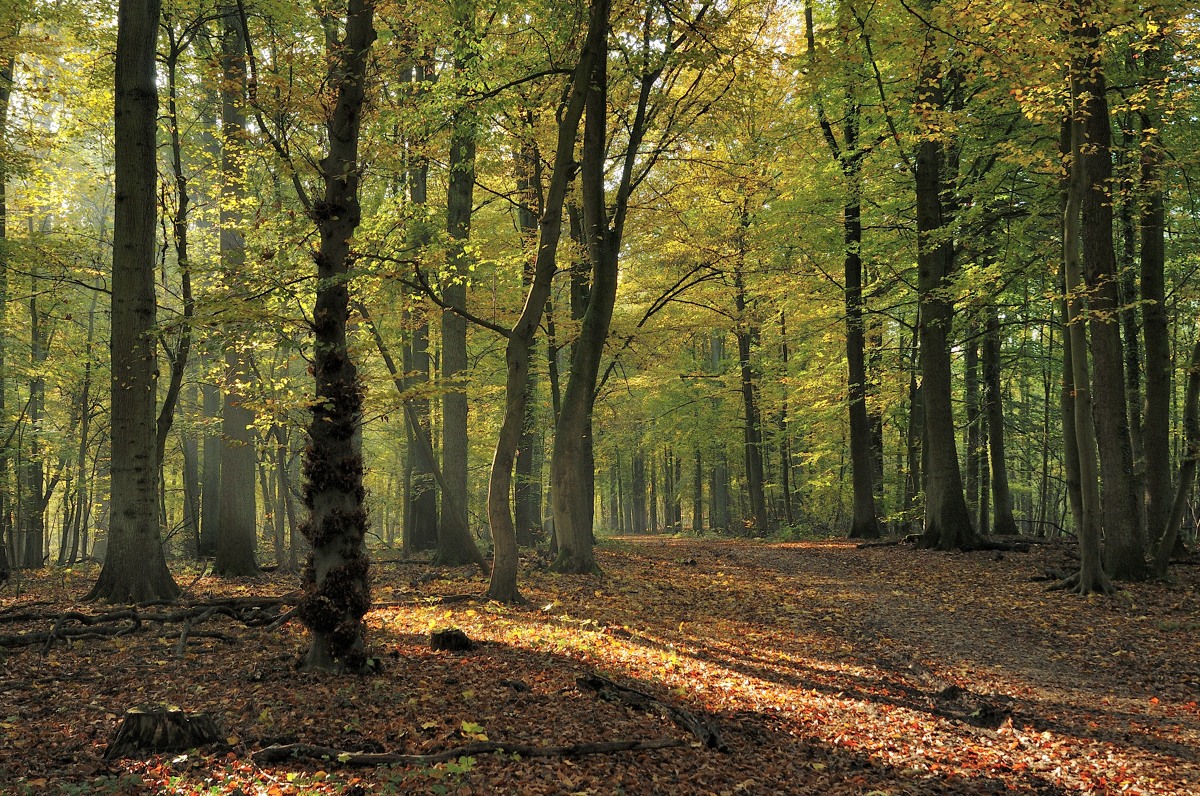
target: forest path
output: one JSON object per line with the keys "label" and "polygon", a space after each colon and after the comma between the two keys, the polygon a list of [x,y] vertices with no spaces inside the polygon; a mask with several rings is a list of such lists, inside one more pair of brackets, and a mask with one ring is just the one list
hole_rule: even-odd
{"label": "forest path", "polygon": [[[784,543],[647,536],[604,540],[597,552],[604,576],[554,576],[533,556],[522,567],[523,608],[440,597],[483,594],[487,584],[472,569],[440,570],[419,562],[377,564],[369,643],[385,664],[380,675],[340,679],[295,673],[292,664],[305,636],[294,622],[277,631],[250,629],[221,617],[204,626],[235,641],[194,636],[177,656],[178,625],[126,636],[58,644],[43,658],[39,647],[13,648],[0,669],[0,794],[134,793],[357,794],[367,793],[794,794],[1199,794],[1200,712],[1197,708],[1197,567],[1177,567],[1181,585],[1130,585],[1118,598],[1077,598],[1030,579],[1069,561],[1070,550],[1044,545],[1024,554],[926,552],[905,546],[862,549],[843,541]],[[449,766],[341,770],[337,760],[254,765],[249,754],[273,743],[306,742],[351,751],[434,753],[482,739],[540,746],[690,736],[664,717],[605,701],[575,686],[577,675],[595,671],[716,721],[731,751],[690,747],[562,759],[477,755]],[[122,711],[136,704],[159,701],[215,715],[229,739],[229,747],[107,763],[101,756]],[[0,592],[0,629],[9,634],[48,629],[46,620],[4,621],[24,610],[100,612],[75,601],[95,572],[79,568],[26,577],[21,596]],[[295,577],[278,574],[233,582],[204,576],[194,584],[196,598],[287,593]],[[450,626],[462,628],[479,645],[469,653],[433,652],[427,644],[429,630]]]}

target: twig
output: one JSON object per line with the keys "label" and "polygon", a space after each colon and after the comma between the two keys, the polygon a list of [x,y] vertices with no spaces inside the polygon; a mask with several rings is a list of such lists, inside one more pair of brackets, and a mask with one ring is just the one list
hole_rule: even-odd
{"label": "twig", "polygon": [[519,755],[523,757],[576,757],[594,754],[603,754],[634,750],[648,750],[689,746],[688,742],[677,739],[662,738],[650,740],[628,740],[579,744],[564,746],[540,747],[523,744],[502,742],[477,742],[426,755],[353,752],[322,746],[299,743],[267,747],[252,754],[252,760],[259,765],[293,759],[320,760],[327,765],[356,766],[403,765],[427,765],[452,760],[462,756],[497,753]]}

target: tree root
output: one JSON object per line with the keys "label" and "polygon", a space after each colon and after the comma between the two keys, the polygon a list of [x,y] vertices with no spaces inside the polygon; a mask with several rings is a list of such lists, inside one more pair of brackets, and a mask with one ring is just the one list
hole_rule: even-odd
{"label": "tree root", "polygon": [[299,743],[269,746],[252,754],[253,762],[260,765],[295,759],[321,761],[323,765],[355,767],[390,765],[406,765],[423,766],[452,760],[464,756],[499,753],[518,755],[522,757],[574,757],[634,750],[649,750],[689,746],[688,742],[677,739],[664,738],[641,741],[629,740],[578,744],[565,746],[542,747],[506,742],[477,742],[429,754],[410,754],[351,752],[329,747]]}
{"label": "tree root", "polygon": [[1084,596],[1094,593],[1110,596],[1116,594],[1117,590],[1104,574],[1092,579],[1085,583],[1082,578],[1080,572],[1076,573],[1048,587],[1048,591],[1066,591],[1073,594]]}
{"label": "tree root", "polygon": [[693,734],[706,747],[728,752],[728,747],[722,739],[718,728],[707,719],[696,715],[676,706],[665,703],[652,696],[594,674],[577,676],[576,684],[582,690],[590,690],[595,692],[601,697],[609,700],[622,702],[636,709],[648,711],[654,709],[671,719],[674,723]]}

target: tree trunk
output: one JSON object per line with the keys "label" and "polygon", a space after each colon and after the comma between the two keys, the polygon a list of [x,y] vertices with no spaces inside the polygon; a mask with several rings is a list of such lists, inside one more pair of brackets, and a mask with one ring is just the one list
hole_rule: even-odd
{"label": "tree trunk", "polygon": [[[202,415],[205,421],[202,446],[201,502],[199,558],[209,558],[215,556],[220,536],[221,476],[221,459],[222,447],[221,434],[214,430],[221,415],[221,393],[219,388],[207,375],[201,385]],[[202,370],[208,371],[202,360]]]}
{"label": "tree trunk", "polygon": [[[590,420],[601,357],[615,304],[619,231],[611,228],[604,198],[604,163],[606,150],[607,56],[595,58],[585,100],[586,117],[581,160],[581,191],[584,215],[584,236],[593,273],[589,298],[573,351],[571,372],[564,391],[551,462],[551,490],[558,554],[552,568],[560,572],[600,572],[594,557],[590,505],[586,505],[595,475],[589,472]],[[607,54],[607,23],[610,0],[593,0],[592,17],[604,20],[605,31],[599,48]]]}
{"label": "tree trunk", "polygon": [[505,602],[521,600],[517,587],[517,541],[510,507],[512,471],[526,418],[530,362],[535,335],[550,294],[562,228],[562,211],[572,168],[572,153],[594,63],[602,57],[608,14],[601,15],[603,0],[593,3],[586,41],[572,79],[571,88],[560,121],[554,168],[539,229],[539,237],[533,276],[522,312],[509,336],[506,348],[506,404],[490,473],[488,500],[488,518],[494,546],[494,558],[488,595],[492,599]]}
{"label": "tree trunk", "polygon": [[[436,564],[453,566],[470,563],[481,557],[469,531],[468,500],[468,402],[465,388],[461,382],[468,374],[466,319],[450,310],[442,314],[442,377],[447,385],[442,401],[442,472],[448,489],[454,493],[452,500],[443,499],[441,510],[443,518],[453,504],[463,513],[455,523],[440,523]],[[453,114],[450,125],[447,201],[447,231],[451,241],[447,267],[450,277],[443,289],[443,299],[449,306],[465,310],[467,304],[468,256],[466,244],[470,234],[475,178],[476,130],[475,111],[465,104]],[[474,35],[474,4],[469,2],[454,2],[455,42],[454,70],[466,72],[473,57],[470,52]],[[459,527],[465,532],[452,532]]]}
{"label": "tree trunk", "polygon": [[304,470],[304,498],[309,514],[301,530],[312,546],[304,571],[304,592],[298,614],[311,633],[311,644],[302,668],[323,671],[364,671],[367,666],[362,618],[370,606],[367,556],[363,545],[368,522],[363,482],[361,385],[347,345],[348,277],[353,256],[349,245],[360,222],[358,150],[368,61],[374,37],[372,0],[349,0],[343,36],[339,42],[330,31],[325,45],[330,64],[326,84],[335,102],[327,119],[328,154],[318,163],[325,193],[309,210],[321,237],[316,255],[317,287],[313,319],[314,341],[312,369],[316,390]]}
{"label": "tree trunk", "polygon": [[[7,214],[7,159],[0,156],[0,425],[7,427],[8,421],[6,398],[8,372],[6,368],[8,297]],[[0,571],[7,575],[10,569],[8,550],[11,540],[12,523],[9,491],[10,469],[9,452],[6,445],[0,452]],[[11,55],[0,62],[0,144],[7,141],[7,125],[15,58]]]}
{"label": "tree trunk", "polygon": [[[525,415],[515,463],[514,508],[514,520],[518,546],[531,547],[541,525],[541,471],[539,453],[540,442],[535,399],[538,388],[538,372],[531,361],[525,391]],[[518,222],[523,241],[531,251],[527,258],[522,281],[528,291],[535,279],[539,244],[539,218],[544,212],[544,191],[542,181],[541,157],[533,131],[534,120],[531,113],[527,118],[528,127],[523,131],[528,137],[517,149],[515,168],[519,197]],[[548,295],[545,306],[550,305]]]}
{"label": "tree trunk", "polygon": [[1158,539],[1153,562],[1153,570],[1156,577],[1164,578],[1178,539],[1180,526],[1196,476],[1197,465],[1200,460],[1200,341],[1194,348],[1189,366],[1184,408],[1185,451],[1180,466],[1170,513]]}
{"label": "tree trunk", "polygon": [[155,54],[160,8],[159,0],[120,0],[118,12],[115,87],[115,200],[110,351],[111,363],[111,509],[108,550],[98,580],[87,597],[115,602],[136,602],[174,598],[180,592],[166,565],[157,517],[158,491],[154,336],[156,315],[155,284],[157,92]]}
{"label": "tree trunk", "polygon": [[983,345],[983,358],[985,390],[985,407],[990,464],[992,501],[995,509],[994,532],[999,535],[1016,535],[1018,531],[1013,514],[1013,504],[1008,477],[1005,442],[1004,413],[1001,388],[1000,335],[999,319],[994,305],[987,308],[986,330]]}
{"label": "tree trunk", "polygon": [[[418,432],[428,439],[432,437],[431,401],[418,390],[416,396],[409,399],[419,429],[414,429],[406,414],[406,461],[410,476],[406,492],[403,533],[405,549],[413,551],[432,550],[438,548],[438,492],[433,472],[438,462],[431,460],[417,439]],[[405,302],[405,317],[412,324],[404,354],[405,388],[415,388],[429,383],[431,370],[431,359],[429,351],[429,322],[424,318],[413,320]],[[416,150],[409,153],[408,187],[410,200],[418,214],[427,204],[429,162]],[[430,231],[426,225],[420,225],[413,241],[414,249],[421,251],[430,245]],[[422,66],[414,69],[415,79],[424,82],[428,77]]]}
{"label": "tree trunk", "polygon": [[[1169,455],[1157,455],[1170,449],[1172,363],[1165,284],[1165,211],[1162,171],[1163,152],[1160,138],[1161,116],[1157,96],[1153,96],[1141,114],[1140,179],[1140,267],[1145,359],[1145,397],[1143,421],[1143,448],[1156,454],[1146,457],[1144,472],[1147,527],[1151,543],[1167,524],[1172,492]],[[1148,80],[1154,81],[1158,90],[1163,88],[1165,54],[1162,50],[1163,42],[1156,38],[1153,46],[1145,51],[1144,63]]]}
{"label": "tree trunk", "polygon": [[[257,459],[253,428],[254,411],[246,406],[246,392],[253,373],[245,340],[227,341],[224,357],[226,387],[222,411],[221,496],[218,524],[220,528],[213,573],[225,576],[248,576],[260,572],[256,559],[257,511],[254,484]],[[244,100],[246,44],[240,18],[234,8],[226,6],[222,42],[222,67],[224,79],[221,84],[222,120],[220,238],[221,265],[231,290],[240,292],[245,260],[242,208],[246,202],[243,141],[245,134]]]}
{"label": "tree trunk", "polygon": [[1080,213],[1080,231],[1083,273],[1089,294],[1090,349],[1094,364],[1093,385],[1094,417],[1102,483],[1105,572],[1119,580],[1144,579],[1147,575],[1144,540],[1140,522],[1141,510],[1134,483],[1134,472],[1125,389],[1124,362],[1119,316],[1118,278],[1113,241],[1113,216],[1110,184],[1112,176],[1111,131],[1106,94],[1106,85],[1099,54],[1098,30],[1086,23],[1076,31],[1076,46],[1081,48],[1077,74],[1083,140],[1079,152],[1083,183]]}
{"label": "tree trunk", "polygon": [[20,535],[23,549],[20,565],[25,568],[41,568],[45,562],[43,547],[46,541],[45,464],[43,460],[42,431],[45,409],[45,380],[43,375],[46,358],[45,319],[37,304],[41,289],[37,263],[31,266],[31,289],[28,301],[30,340],[30,374],[26,412],[27,418],[25,442],[27,448],[20,474],[23,484],[23,502]]}
{"label": "tree trunk", "polygon": [[1081,58],[1072,63],[1072,118],[1070,122],[1070,176],[1067,188],[1062,236],[1067,316],[1066,327],[1070,349],[1071,375],[1071,411],[1077,447],[1080,487],[1080,522],[1077,532],[1080,554],[1080,571],[1062,584],[1081,594],[1096,592],[1111,593],[1112,586],[1103,568],[1100,552],[1101,529],[1100,476],[1097,466],[1098,449],[1093,421],[1091,382],[1088,363],[1087,327],[1084,321],[1086,302],[1080,255],[1080,211],[1084,189],[1083,166],[1079,155],[1084,136],[1081,122],[1078,118],[1080,71],[1085,69]]}
{"label": "tree trunk", "polygon": [[[927,133],[918,146],[916,157],[916,201],[918,244],[918,286],[921,320],[919,331],[924,427],[923,452],[924,460],[925,524],[920,546],[945,550],[970,548],[978,542],[965,499],[957,449],[951,388],[951,356],[949,340],[953,315],[950,280],[954,254],[952,241],[948,239],[942,194],[943,184],[944,142]],[[944,106],[939,63],[935,60],[923,67],[920,90],[923,103],[930,109],[941,110]],[[934,50],[933,32],[927,33],[927,51]]]}
{"label": "tree trunk", "polygon": [[749,304],[745,288],[743,269],[746,242],[745,237],[750,223],[747,211],[744,206],[739,220],[738,255],[734,270],[735,306],[737,314],[736,338],[738,343],[740,383],[744,416],[743,438],[745,461],[746,484],[750,500],[750,514],[747,526],[756,533],[766,532],[772,524],[766,508],[761,415],[756,394],[756,376],[751,358],[753,347],[757,345],[758,328],[748,311]]}

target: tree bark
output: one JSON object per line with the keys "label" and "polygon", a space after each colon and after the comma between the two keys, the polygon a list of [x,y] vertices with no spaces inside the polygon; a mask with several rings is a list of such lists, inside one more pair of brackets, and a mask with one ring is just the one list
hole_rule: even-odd
{"label": "tree bark", "polygon": [[[920,546],[945,550],[970,548],[978,542],[965,499],[957,449],[951,388],[950,334],[954,307],[949,293],[954,253],[946,223],[942,192],[943,186],[944,143],[927,132],[918,146],[915,161],[917,226],[918,236],[918,289],[921,319],[919,333],[924,419],[923,458],[923,486],[925,494],[925,524]],[[924,112],[938,112],[944,107],[939,62],[933,58],[922,67],[920,102]],[[927,32],[927,51],[934,50],[933,32]]]}
{"label": "tree bark", "polygon": [[1153,562],[1153,571],[1156,577],[1165,578],[1178,538],[1179,530],[1195,480],[1197,466],[1200,461],[1200,341],[1194,348],[1189,366],[1184,408],[1184,423],[1185,445],[1184,455],[1180,465],[1170,512],[1158,539]]}
{"label": "tree bark", "polygon": [[986,330],[983,345],[983,358],[985,389],[984,397],[991,476],[991,489],[994,512],[993,530],[996,535],[1016,535],[1018,531],[1013,514],[1013,503],[1008,476],[1005,440],[1004,413],[1002,402],[1000,348],[1001,340],[998,314],[994,306],[989,306],[987,310]]}
{"label": "tree bark", "polygon": [[1140,266],[1143,325],[1145,383],[1143,423],[1143,449],[1157,453],[1146,457],[1144,472],[1147,526],[1150,542],[1166,527],[1171,500],[1170,456],[1157,454],[1170,449],[1172,363],[1165,284],[1165,206],[1162,182],[1163,152],[1160,139],[1161,113],[1158,103],[1163,84],[1165,60],[1162,40],[1156,38],[1145,52],[1146,79],[1155,83],[1155,92],[1141,115],[1140,176]]}
{"label": "tree bark", "polygon": [[111,508],[108,550],[98,580],[87,597],[115,602],[136,602],[174,598],[180,592],[166,566],[158,521],[158,471],[156,449],[156,358],[153,344],[156,316],[155,292],[156,148],[157,97],[155,55],[160,9],[159,0],[120,0],[118,11],[115,86],[115,202],[110,351],[111,363]]}
{"label": "tree bark", "polygon": [[615,304],[619,232],[611,229],[604,199],[604,166],[607,132],[607,24],[610,0],[593,0],[591,15],[602,20],[605,30],[600,45],[604,54],[593,62],[585,98],[585,120],[581,161],[581,189],[584,217],[584,236],[593,272],[590,295],[573,352],[571,372],[564,391],[551,462],[551,490],[558,554],[551,568],[560,572],[600,572],[593,553],[591,518],[592,507],[586,504],[594,474],[587,472],[591,413],[601,357]]}
{"label": "tree bark", "polygon": [[538,244],[532,279],[521,314],[509,335],[506,347],[506,398],[504,414],[493,458],[488,490],[488,516],[495,551],[488,594],[491,599],[506,602],[521,600],[517,587],[517,538],[510,506],[512,472],[526,419],[530,362],[535,335],[550,294],[562,228],[562,212],[573,166],[573,153],[579,124],[586,102],[589,81],[596,62],[604,57],[604,44],[607,27],[607,0],[593,0],[587,33],[578,64],[575,69],[559,126],[554,166],[539,227]]}
{"label": "tree bark", "polygon": [[1103,569],[1100,550],[1101,531],[1100,476],[1097,466],[1098,450],[1093,419],[1091,381],[1089,371],[1087,329],[1084,319],[1086,295],[1080,259],[1080,218],[1084,184],[1083,167],[1079,155],[1083,142],[1082,125],[1077,115],[1080,100],[1079,71],[1085,68],[1081,58],[1072,62],[1071,77],[1072,101],[1068,158],[1069,172],[1063,222],[1063,265],[1066,296],[1067,331],[1071,368],[1071,411],[1077,449],[1080,490],[1080,522],[1077,530],[1080,554],[1080,571],[1060,585],[1081,594],[1111,593],[1112,585]]}
{"label": "tree bark", "polygon": [[1094,417],[1103,491],[1104,565],[1108,575],[1121,580],[1135,580],[1147,577],[1144,539],[1140,521],[1141,509],[1134,485],[1134,471],[1125,388],[1124,360],[1119,319],[1118,278],[1113,241],[1111,131],[1106,94],[1106,84],[1099,53],[1099,33],[1093,25],[1084,21],[1075,33],[1075,44],[1079,48],[1077,78],[1083,139],[1078,150],[1083,183],[1080,211],[1080,231],[1083,273],[1089,296],[1090,349],[1094,364],[1093,385]]}
{"label": "tree bark", "polygon": [[[7,426],[8,420],[6,403],[7,377],[6,358],[7,352],[8,278],[7,232],[7,163],[5,158],[0,157],[0,424]],[[10,466],[9,451],[6,447],[0,451],[0,571],[7,575],[10,569],[8,551],[11,540],[12,522],[9,490]],[[11,55],[0,62],[0,145],[7,141],[8,117],[15,62],[15,57]]]}
{"label": "tree bark", "polygon": [[[246,394],[253,375],[246,339],[226,340],[224,359],[225,387],[222,409],[222,432],[219,527],[214,573],[225,576],[247,576],[259,573],[256,557],[257,535],[257,510],[254,483],[257,461],[253,428],[254,412],[246,404]],[[241,210],[247,199],[245,183],[243,141],[245,134],[244,90],[246,82],[246,44],[240,18],[234,8],[226,6],[223,14],[221,106],[221,160],[220,255],[226,283],[232,291],[241,292],[245,260],[244,221]],[[226,329],[243,339],[248,331]]]}
{"label": "tree bark", "polygon": [[326,49],[330,62],[327,84],[335,100],[327,122],[328,152],[318,165],[325,192],[309,209],[321,237],[316,257],[317,291],[313,316],[314,343],[312,368],[316,390],[304,469],[304,502],[310,513],[301,530],[312,546],[303,574],[304,593],[298,614],[311,633],[311,644],[302,668],[310,671],[364,671],[368,666],[362,619],[369,607],[368,561],[363,544],[368,522],[363,481],[361,384],[346,341],[349,291],[348,278],[353,256],[349,245],[362,217],[358,196],[360,180],[358,153],[368,60],[375,33],[373,26],[375,5],[371,0],[349,0],[343,35],[339,41],[327,26]]}
{"label": "tree bark", "polygon": [[[442,376],[448,386],[442,400],[442,472],[448,489],[454,492],[452,501],[443,500],[441,511],[444,518],[452,503],[464,512],[457,523],[440,523],[436,564],[453,566],[471,563],[479,558],[479,552],[469,531],[468,500],[468,400],[462,381],[468,374],[467,343],[467,320],[449,309],[442,314]],[[477,121],[474,110],[464,103],[453,115],[450,124],[447,199],[447,230],[450,240],[447,268],[450,276],[443,288],[443,299],[450,307],[465,310],[467,305],[468,256],[466,243],[470,235],[475,180],[476,128]],[[462,72],[470,68],[475,6],[468,0],[457,0],[453,4],[456,30],[453,34],[455,40],[454,70]],[[467,529],[466,533],[451,532],[456,528]]]}

